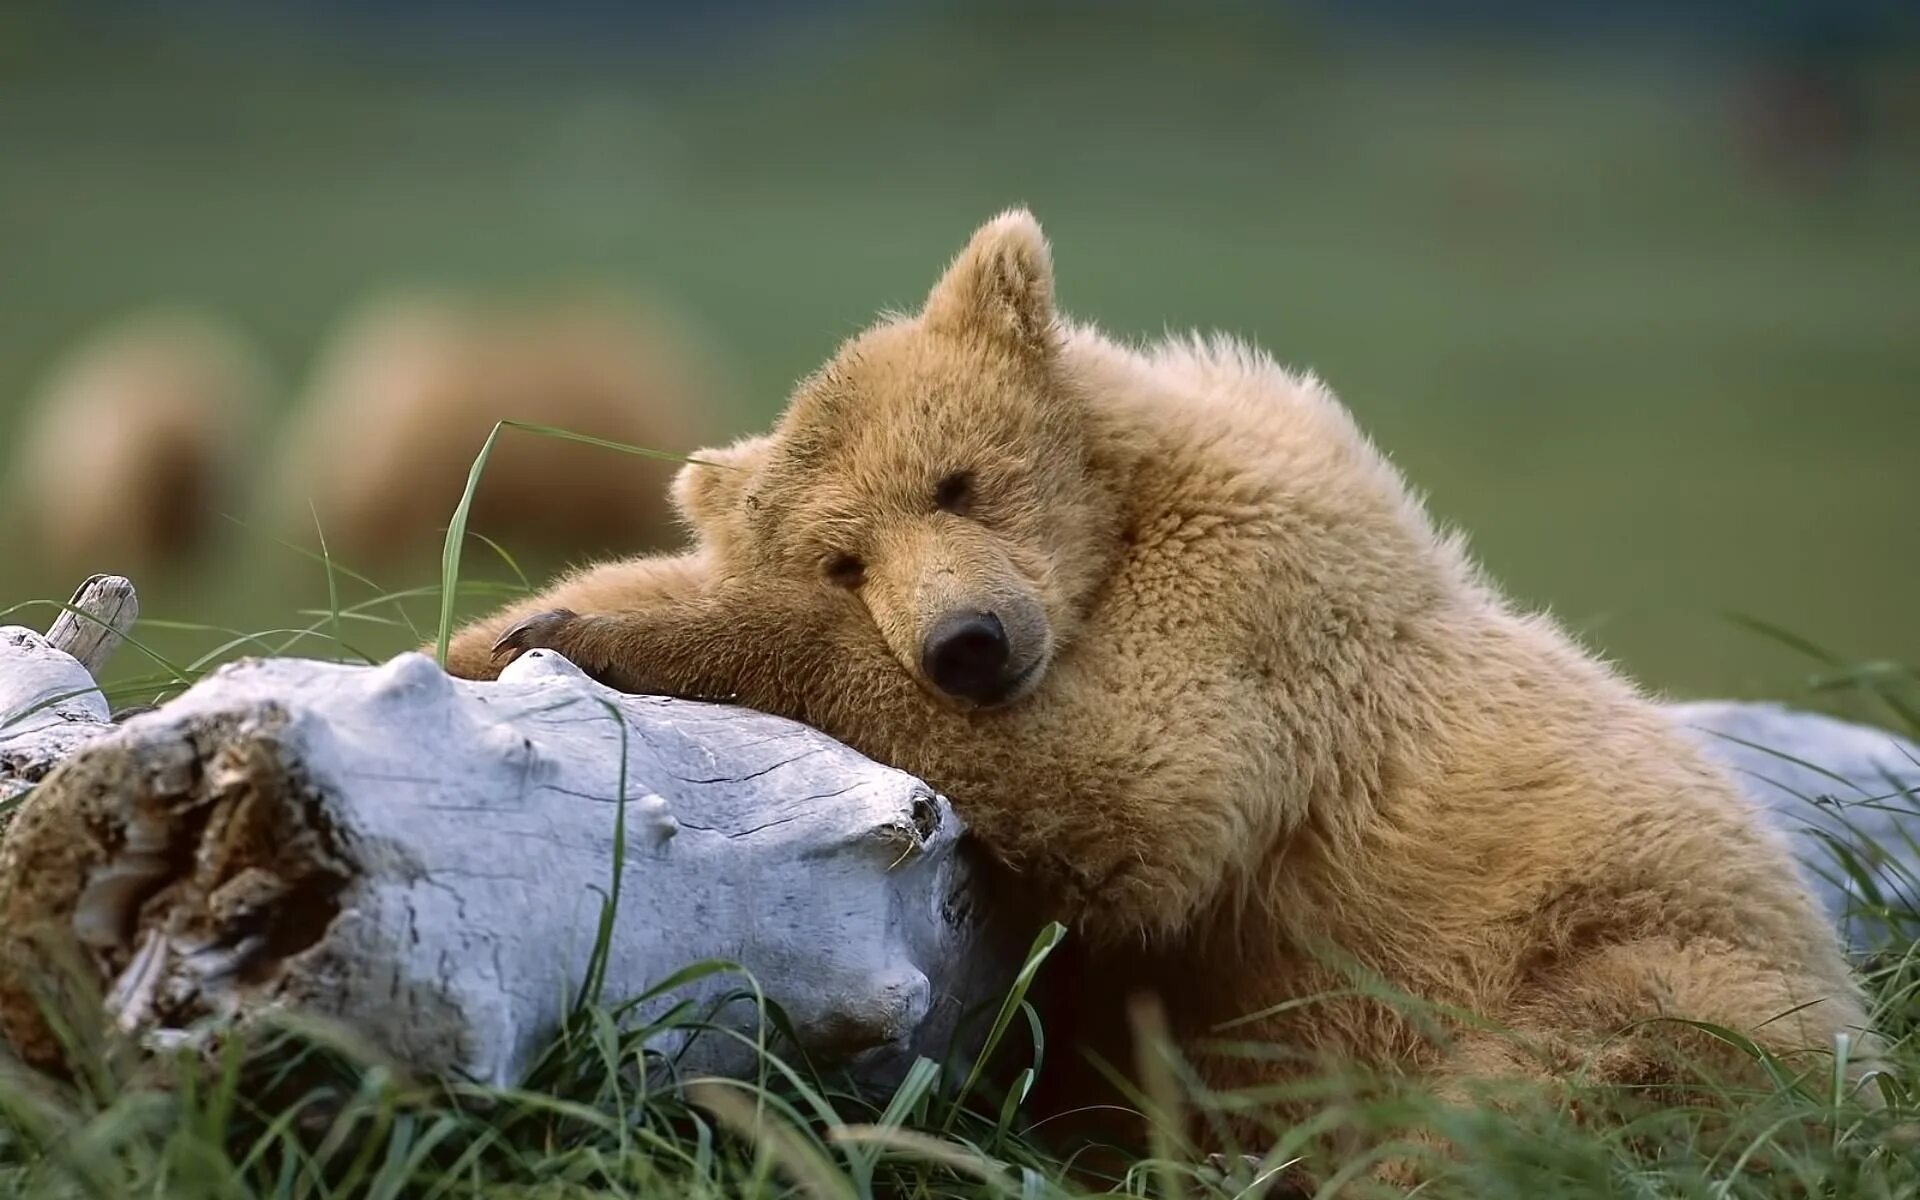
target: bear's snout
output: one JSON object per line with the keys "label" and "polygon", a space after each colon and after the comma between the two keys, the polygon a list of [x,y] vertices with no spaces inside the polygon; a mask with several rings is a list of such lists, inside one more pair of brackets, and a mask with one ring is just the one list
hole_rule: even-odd
{"label": "bear's snout", "polygon": [[991,612],[961,610],[947,614],[936,623],[922,646],[922,671],[935,686],[953,697],[988,706],[1006,698],[1018,681],[1017,675],[1009,669],[1012,657],[1010,640],[999,617]]}

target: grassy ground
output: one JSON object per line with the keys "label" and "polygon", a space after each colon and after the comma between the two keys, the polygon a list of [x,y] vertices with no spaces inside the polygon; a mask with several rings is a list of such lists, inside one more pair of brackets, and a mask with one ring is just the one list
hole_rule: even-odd
{"label": "grassy ground", "polygon": [[[132,304],[177,296],[218,306],[261,336],[292,384],[331,319],[372,284],[404,277],[504,286],[584,274],[632,280],[682,299],[732,346],[746,385],[732,416],[742,430],[764,422],[796,378],[883,305],[912,302],[976,221],[1014,199],[1032,203],[1054,236],[1068,309],[1136,334],[1174,324],[1234,328],[1323,373],[1517,594],[1553,608],[1652,684],[1692,694],[1774,694],[1798,681],[1799,662],[1724,620],[1743,610],[1857,655],[1920,658],[1911,605],[1920,577],[1912,547],[1920,312],[1909,265],[1920,255],[1919,165],[1897,136],[1870,149],[1845,187],[1812,193],[1776,186],[1748,169],[1731,134],[1736,62],[1639,46],[1360,44],[1279,16],[1198,16],[1149,28],[1117,10],[1098,23],[976,8],[970,16],[863,16],[765,34],[700,58],[638,37],[595,49],[498,44],[436,54],[403,39],[292,38],[270,26],[142,36],[17,18],[0,42],[5,186],[0,187],[0,441],[36,375],[65,341]],[[318,573],[261,535],[177,581],[144,580],[152,614],[256,629],[316,594]],[[71,588],[12,553],[0,604]],[[168,654],[192,658],[219,638],[155,630]],[[425,563],[380,581],[394,588],[432,580]]]}

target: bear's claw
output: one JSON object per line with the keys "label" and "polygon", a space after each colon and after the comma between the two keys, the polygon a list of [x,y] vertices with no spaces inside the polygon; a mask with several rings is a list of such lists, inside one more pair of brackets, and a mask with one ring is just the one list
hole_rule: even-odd
{"label": "bear's claw", "polygon": [[504,632],[491,647],[491,657],[498,661],[503,655],[515,656],[527,650],[552,647],[552,640],[560,628],[577,619],[577,614],[569,609],[559,608],[535,614],[519,621]]}

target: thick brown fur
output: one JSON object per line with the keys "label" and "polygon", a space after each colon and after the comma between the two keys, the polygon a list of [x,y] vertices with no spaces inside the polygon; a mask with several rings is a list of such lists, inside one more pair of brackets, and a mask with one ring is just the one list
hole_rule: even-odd
{"label": "thick brown fur", "polygon": [[72,576],[100,571],[146,574],[177,568],[207,548],[220,528],[220,513],[244,508],[244,466],[273,395],[272,378],[263,358],[246,338],[214,317],[192,310],[167,308],[132,314],[81,343],[51,372],[23,434],[14,492],[30,538],[47,564]]}
{"label": "thick brown fur", "polygon": [[[680,474],[674,493],[697,541],[685,554],[597,565],[458,634],[449,667],[471,678],[495,674],[494,641],[522,621],[509,647],[551,646],[619,689],[730,699],[806,721],[946,791],[981,840],[1080,932],[1079,1029],[1095,1040],[1129,987],[1157,990],[1198,1065],[1215,1086],[1271,1082],[1326,1065],[1366,1065],[1450,1086],[1483,1076],[1670,1083],[1707,1039],[1646,1018],[1676,1016],[1731,1025],[1779,1053],[1826,1050],[1864,1015],[1836,941],[1763,821],[1650,701],[1545,618],[1516,611],[1430,518],[1324,385],[1229,339],[1179,339],[1133,348],[1056,317],[1049,250],[1031,216],[1012,211],[980,229],[917,314],[882,319],[801,384],[773,432],[713,452]],[[958,607],[1008,611],[1015,659],[1038,672],[1012,703],[980,709],[941,698],[922,676],[918,650],[932,623]],[[1505,1032],[1448,1022],[1440,1035],[1382,992],[1476,1013]],[[1325,994],[1237,1025],[1224,1037],[1282,1048],[1262,1061],[1206,1049],[1219,1024]],[[942,480],[971,475],[964,512],[941,508]]]}
{"label": "thick brown fur", "polygon": [[[526,421],[654,450],[683,453],[713,434],[713,409],[725,390],[721,367],[689,322],[656,303],[604,290],[490,303],[466,296],[420,292],[382,296],[349,314],[318,360],[299,415],[285,437],[272,503],[284,525],[311,531],[316,515],[331,552],[349,563],[387,564],[437,545],[489,432],[500,419]],[[671,535],[671,518],[663,497],[673,464],[519,431],[507,431],[492,456],[469,517],[471,529],[492,537],[540,538],[545,550],[632,551]]]}

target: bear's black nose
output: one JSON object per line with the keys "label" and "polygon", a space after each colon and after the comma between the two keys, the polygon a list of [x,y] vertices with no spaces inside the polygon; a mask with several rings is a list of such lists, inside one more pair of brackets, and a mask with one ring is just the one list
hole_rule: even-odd
{"label": "bear's black nose", "polygon": [[1010,647],[1002,622],[991,612],[962,612],[949,613],[936,624],[923,644],[922,667],[927,676],[942,692],[978,703],[992,703],[1004,694]]}

